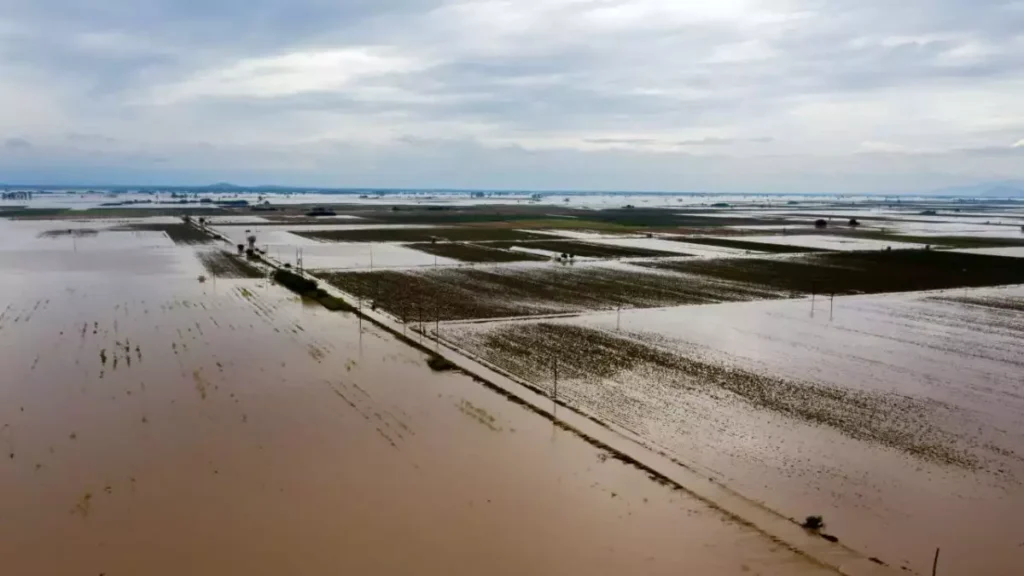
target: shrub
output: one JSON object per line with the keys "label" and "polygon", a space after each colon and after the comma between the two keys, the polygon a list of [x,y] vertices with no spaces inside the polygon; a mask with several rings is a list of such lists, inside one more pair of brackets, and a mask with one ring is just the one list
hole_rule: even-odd
{"label": "shrub", "polygon": [[803,528],[810,530],[816,531],[821,530],[824,526],[824,522],[822,516],[814,515],[807,517],[802,525]]}
{"label": "shrub", "polygon": [[826,228],[828,224],[826,220],[824,219],[817,219],[814,224],[816,229],[822,229]]}
{"label": "shrub", "polygon": [[305,295],[316,292],[318,288],[317,282],[303,277],[286,270],[278,270],[274,272],[273,278],[276,282],[301,295]]}
{"label": "shrub", "polygon": [[434,371],[438,372],[451,371],[456,369],[456,366],[444,357],[435,354],[430,356],[427,361],[427,365]]}

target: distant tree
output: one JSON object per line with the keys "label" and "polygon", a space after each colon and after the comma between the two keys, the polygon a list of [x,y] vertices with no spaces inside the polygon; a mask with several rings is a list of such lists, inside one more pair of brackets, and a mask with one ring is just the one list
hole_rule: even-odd
{"label": "distant tree", "polygon": [[851,218],[849,221],[848,225],[851,227],[855,227],[860,226],[860,222],[855,218]]}
{"label": "distant tree", "polygon": [[250,251],[251,250],[255,248],[255,243],[257,239],[255,235],[253,234],[254,235],[250,235],[246,238],[249,246]]}
{"label": "distant tree", "polygon": [[237,246],[238,254],[241,255],[243,254],[245,249],[245,245],[243,244],[237,244]]}
{"label": "distant tree", "polygon": [[827,228],[828,224],[828,222],[824,219],[817,219],[814,224],[816,229],[823,229]]}

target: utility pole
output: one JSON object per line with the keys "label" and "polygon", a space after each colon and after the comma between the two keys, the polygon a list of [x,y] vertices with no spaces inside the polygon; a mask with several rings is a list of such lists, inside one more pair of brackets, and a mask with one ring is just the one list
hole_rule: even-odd
{"label": "utility pole", "polygon": [[554,374],[553,397],[553,402],[557,405],[558,387],[558,362],[557,357],[554,361]]}
{"label": "utility pole", "polygon": [[621,303],[619,303],[617,309],[617,323],[616,332],[620,331],[621,323]]}

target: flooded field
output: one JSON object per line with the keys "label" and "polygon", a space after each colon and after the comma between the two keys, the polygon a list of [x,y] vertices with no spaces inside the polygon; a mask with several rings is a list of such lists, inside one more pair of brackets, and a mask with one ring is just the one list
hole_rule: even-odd
{"label": "flooded field", "polygon": [[[205,207],[128,209],[81,200],[0,207],[0,355],[10,376],[0,383],[0,494],[0,557],[19,574],[365,573],[510,574],[823,574],[929,573],[935,547],[943,549],[939,574],[1018,575],[1024,568],[1024,410],[1021,387],[1024,291],[1024,276],[1016,258],[1018,205],[994,203],[964,209],[923,201],[895,208],[869,199],[843,205],[827,199],[733,200],[618,197],[546,205],[525,199],[493,204],[411,195],[334,205],[336,217],[312,218],[297,194],[257,215],[246,208]],[[250,261],[236,249],[252,237],[261,253]],[[321,282],[273,269],[300,264]],[[825,518],[822,529],[799,528],[811,515]],[[821,216],[844,224],[815,231]]]}
{"label": "flooded field", "polygon": [[689,237],[663,237],[663,238],[705,246],[728,248],[761,253],[803,253],[825,251],[825,248],[800,246],[757,241],[751,237],[733,238]]}
{"label": "flooded field", "polygon": [[[694,570],[706,574],[825,574],[834,573],[681,491],[673,490],[461,374],[432,372],[424,355],[358,318],[306,305],[286,290],[257,279],[196,279],[206,270],[191,247],[173,245],[75,251],[70,245],[37,250],[35,235],[16,235],[31,249],[7,250],[0,266],[0,350],[6,375],[0,387],[0,494],[0,553],[6,573],[30,575],[75,574],[316,574],[320,573],[437,574],[677,574]],[[4,237],[16,236],[1,219]]]}
{"label": "flooded field", "polygon": [[904,242],[877,240],[844,236],[802,235],[790,235],[776,236],[746,236],[744,240],[759,243],[793,247],[826,250],[851,251],[879,250],[922,249],[924,245]]}
{"label": "flooded field", "polygon": [[594,258],[621,258],[686,256],[677,252],[635,247],[601,244],[598,238],[595,242],[587,242],[564,240],[551,240],[520,242],[496,242],[491,244],[496,246],[511,249],[515,248],[541,250],[556,254],[567,254],[575,257]]}
{"label": "flooded field", "polygon": [[445,242],[439,243],[418,243],[406,245],[407,247],[423,252],[464,262],[504,262],[537,261],[547,260],[550,258],[532,253],[520,251],[506,250],[492,244],[476,244]]}
{"label": "flooded field", "polygon": [[634,433],[743,494],[793,517],[822,514],[834,536],[858,549],[872,551],[921,573],[928,573],[931,558],[926,551],[941,547],[948,573],[1017,575],[1024,564],[1024,547],[1019,510],[1024,509],[1024,397],[1019,393],[1024,356],[1019,345],[1024,332],[1024,289],[993,289],[912,294],[818,299],[813,310],[811,300],[755,302],[596,314],[564,319],[442,326],[446,339],[544,390],[552,391],[557,366],[559,396],[570,405]]}
{"label": "flooded field", "polygon": [[733,282],[647,270],[626,264],[579,266],[553,264],[542,267],[505,267],[482,269],[447,269],[416,271],[344,272],[337,273],[317,272],[320,277],[348,293],[370,301],[399,318],[420,318],[421,312],[426,319],[457,320],[551,314],[562,314],[623,307],[649,307],[781,297],[786,295],[775,290],[743,285]]}

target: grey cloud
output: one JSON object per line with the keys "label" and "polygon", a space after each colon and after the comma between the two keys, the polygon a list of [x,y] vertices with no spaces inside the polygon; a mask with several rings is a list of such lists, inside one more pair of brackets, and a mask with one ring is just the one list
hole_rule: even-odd
{"label": "grey cloud", "polygon": [[616,144],[639,145],[644,145],[659,144],[659,140],[644,138],[587,138],[583,140],[588,143],[599,144]]}
{"label": "grey cloud", "polygon": [[25,139],[21,138],[9,138],[4,141],[4,148],[8,150],[28,150],[33,148],[32,143]]}
{"label": "grey cloud", "polygon": [[[764,173],[787,184],[831,176],[815,173],[806,158],[847,148],[845,163],[866,173],[889,171],[888,161],[925,162],[911,154],[856,154],[860,141],[926,144],[951,163],[937,172],[969,172],[975,159],[985,168],[1012,175],[1013,149],[999,147],[1010,120],[1024,114],[1011,97],[1000,98],[1002,82],[1024,79],[1023,47],[1024,10],[1009,9],[1010,2],[958,0],[792,1],[793,20],[755,25],[721,20],[669,25],[657,19],[588,27],[583,12],[598,4],[552,2],[544,18],[507,32],[504,21],[459,22],[448,0],[254,1],[112,0],[95,5],[65,0],[10,0],[3,11],[14,36],[0,36],[0,88],[31,70],[30,90],[46,90],[67,122],[41,134],[67,133],[64,143],[83,150],[142,149],[161,162],[161,173],[215,168],[256,170],[274,156],[254,142],[323,140],[351,125],[365,126],[373,141],[394,140],[392,147],[324,145],[313,154],[331,158],[324,166],[352,166],[364,161],[406,174],[444,178],[446,164],[452,172],[472,158],[504,180],[516,169],[530,169],[561,183],[557,161],[576,168],[606,159],[622,176],[605,175],[627,189],[630,174],[639,185],[689,189],[690,174],[663,166],[700,152],[704,165],[731,172],[763,160],[744,156],[708,160],[708,155],[786,153],[804,159]],[[143,97],[154,90],[253,58],[355,45],[384,47],[428,61],[430,66],[410,72],[377,75],[340,88],[271,97],[204,97],[186,102],[154,103]],[[909,105],[962,106],[969,120],[926,121],[901,115],[904,92],[918,98]],[[544,141],[621,145],[604,157],[553,148]],[[43,146],[44,137],[22,128],[17,117],[0,114],[0,125]],[[473,144],[470,135],[523,143],[506,149]],[[129,169],[130,158],[101,154],[112,171]],[[189,140],[210,140],[212,153],[187,152]],[[872,182],[866,174],[857,181],[864,185],[892,186],[891,175]],[[956,89],[980,95],[960,103],[947,95]],[[515,7],[517,16],[541,5],[529,1]],[[688,134],[722,134],[717,137],[678,139]],[[633,0],[608,0],[603,6],[627,5]],[[252,141],[228,154],[224,146]],[[915,169],[936,171],[932,165],[914,164]]]}

